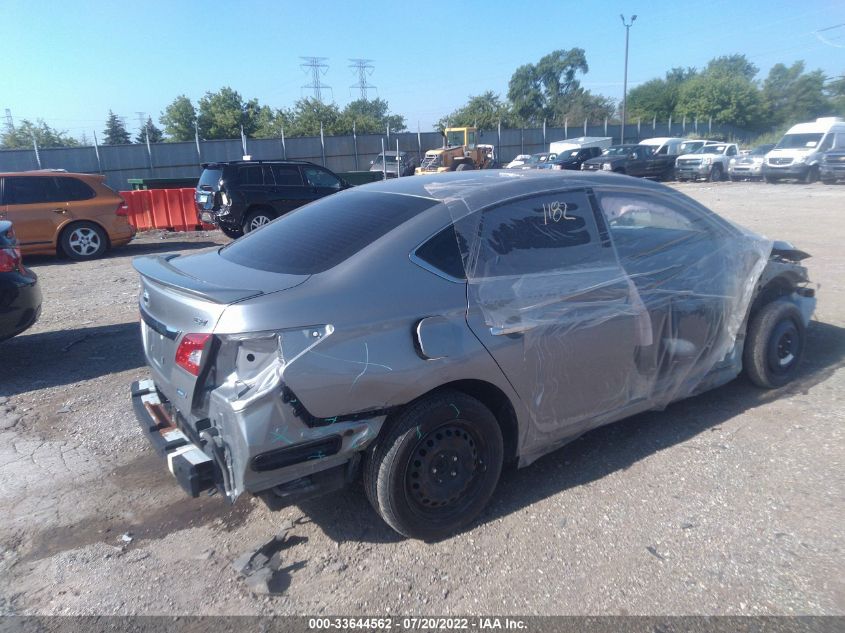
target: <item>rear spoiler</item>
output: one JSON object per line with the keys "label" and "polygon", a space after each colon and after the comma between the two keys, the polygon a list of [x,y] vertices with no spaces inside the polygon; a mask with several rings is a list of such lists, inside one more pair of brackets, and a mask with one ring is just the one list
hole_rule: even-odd
{"label": "rear spoiler", "polygon": [[133,260],[133,267],[144,277],[162,285],[172,288],[182,293],[220,304],[228,304],[259,296],[265,294],[261,290],[237,288],[229,288],[212,284],[189,275],[169,263],[180,255],[176,254],[167,254],[169,255],[140,257]]}

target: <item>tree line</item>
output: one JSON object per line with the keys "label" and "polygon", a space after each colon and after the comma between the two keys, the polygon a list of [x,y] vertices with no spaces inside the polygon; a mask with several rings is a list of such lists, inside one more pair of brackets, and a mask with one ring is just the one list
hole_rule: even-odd
{"label": "tree line", "polygon": [[[845,76],[828,80],[822,70],[806,71],[804,61],[774,65],[765,78],[757,79],[759,69],[741,53],[713,58],[703,69],[674,67],[661,78],[655,78],[628,91],[627,121],[708,120],[718,124],[729,124],[758,133],[777,131],[790,124],[826,115],[845,115]],[[117,144],[238,138],[242,132],[250,138],[275,138],[320,135],[371,134],[407,131],[405,117],[390,112],[387,100],[354,100],[342,108],[309,97],[298,100],[292,107],[276,109],[259,103],[257,98],[247,100],[229,86],[202,96],[195,105],[185,94],[175,98],[160,115],[158,128],[150,116],[133,140],[122,119],[110,110],[100,143]],[[586,120],[619,122],[621,103],[583,88],[580,80],[590,71],[584,48],[557,49],[532,64],[521,65],[513,72],[504,97],[491,90],[469,98],[465,104],[440,119],[435,126],[441,130],[449,126],[475,126],[483,130],[503,128],[576,125]],[[77,139],[40,121],[23,120],[0,135],[2,148],[30,148],[35,140],[40,148],[89,144],[87,138]]]}

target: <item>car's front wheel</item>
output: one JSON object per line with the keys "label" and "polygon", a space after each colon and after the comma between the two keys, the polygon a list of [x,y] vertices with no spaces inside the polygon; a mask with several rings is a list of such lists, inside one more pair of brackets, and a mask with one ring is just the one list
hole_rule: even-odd
{"label": "car's front wheel", "polygon": [[785,385],[794,378],[803,355],[806,335],[802,314],[796,305],[786,300],[781,299],[770,303],[762,307],[749,322],[743,356],[744,370],[755,385],[765,388],[775,388]]}
{"label": "car's front wheel", "polygon": [[64,229],[60,238],[60,248],[67,257],[74,260],[86,260],[100,257],[106,250],[108,246],[108,239],[104,230],[98,225],[91,222],[82,221],[73,223]]}
{"label": "car's front wheel", "polygon": [[488,502],[497,484],[503,463],[503,440],[497,420],[487,407],[474,398],[460,392],[448,390],[427,396],[412,404],[390,421],[384,435],[368,452],[364,470],[364,485],[369,500],[386,522],[399,533],[409,537],[427,540],[437,540],[453,533],[474,519]]}

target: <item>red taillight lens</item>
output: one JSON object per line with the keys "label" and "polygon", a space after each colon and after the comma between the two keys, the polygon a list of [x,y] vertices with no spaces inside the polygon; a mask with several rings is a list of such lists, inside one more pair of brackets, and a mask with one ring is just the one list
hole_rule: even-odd
{"label": "red taillight lens", "polygon": [[177,349],[175,357],[176,364],[195,376],[198,376],[202,360],[203,353],[206,345],[212,334],[185,334],[182,339]]}
{"label": "red taillight lens", "polygon": [[115,212],[117,216],[125,217],[129,215],[129,208],[125,200],[121,198],[121,204],[117,208]]}
{"label": "red taillight lens", "polygon": [[19,249],[15,248],[6,248],[4,249],[0,249],[0,272],[10,272],[18,270],[21,265],[21,258]]}

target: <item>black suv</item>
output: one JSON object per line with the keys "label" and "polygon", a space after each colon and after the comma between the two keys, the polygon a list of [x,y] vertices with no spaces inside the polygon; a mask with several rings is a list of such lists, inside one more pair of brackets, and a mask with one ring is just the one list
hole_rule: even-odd
{"label": "black suv", "polygon": [[196,188],[195,201],[199,221],[216,225],[229,237],[236,238],[267,223],[292,210],[314,200],[350,187],[346,181],[326,168],[307,161],[237,161],[203,164],[204,169]]}

